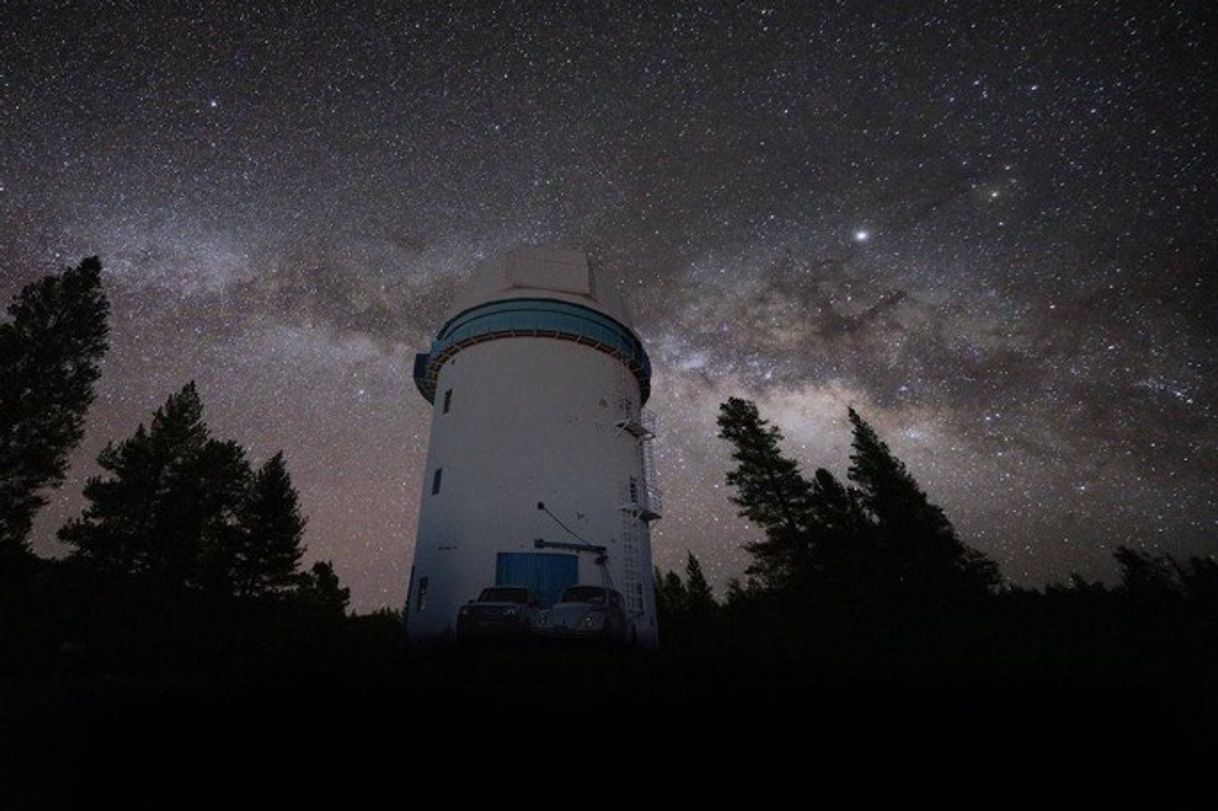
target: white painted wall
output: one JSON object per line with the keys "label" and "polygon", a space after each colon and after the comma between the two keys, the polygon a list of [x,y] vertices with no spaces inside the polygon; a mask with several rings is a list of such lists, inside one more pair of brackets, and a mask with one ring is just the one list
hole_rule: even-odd
{"label": "white painted wall", "polygon": [[[540,500],[588,543],[608,546],[608,565],[614,585],[622,592],[627,579],[621,552],[623,526],[622,493],[631,475],[643,480],[642,450],[634,437],[613,424],[622,417],[617,403],[624,394],[638,410],[639,385],[620,361],[591,347],[553,338],[505,337],[463,348],[439,370],[416,542],[407,626],[410,639],[448,636],[454,631],[457,609],[495,581],[496,555],[500,552],[534,552],[533,539],[576,542],[535,506]],[[637,552],[644,610],[635,618],[639,644],[653,646],[657,639],[649,532],[639,521]],[[580,583],[600,585],[604,581],[592,555],[579,553]],[[428,577],[426,608],[418,609],[418,581]],[[435,469],[443,468],[441,492],[431,494]],[[450,412],[442,413],[445,391],[453,391]]]}

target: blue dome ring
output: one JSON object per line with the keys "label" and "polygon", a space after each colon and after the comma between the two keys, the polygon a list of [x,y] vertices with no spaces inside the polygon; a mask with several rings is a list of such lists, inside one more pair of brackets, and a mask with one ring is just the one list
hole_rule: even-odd
{"label": "blue dome ring", "polygon": [[516,337],[540,337],[574,341],[618,358],[634,375],[640,387],[640,402],[645,403],[649,397],[651,369],[650,361],[640,341],[629,328],[601,312],[581,305],[550,299],[523,298],[502,300],[476,306],[454,316],[439,331],[428,352],[416,355],[413,376],[418,390],[430,402],[434,402],[438,374],[443,364],[464,347],[494,339]]}

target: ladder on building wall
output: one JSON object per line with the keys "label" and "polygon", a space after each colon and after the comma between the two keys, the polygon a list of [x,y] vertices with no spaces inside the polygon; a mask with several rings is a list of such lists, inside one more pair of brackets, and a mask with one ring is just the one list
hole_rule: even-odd
{"label": "ladder on building wall", "polygon": [[652,413],[636,405],[638,399],[637,380],[623,367],[618,383],[615,406],[617,411],[615,425],[619,433],[626,435],[633,441],[640,460],[641,478],[630,476],[621,486],[619,494],[621,517],[620,536],[626,606],[632,615],[641,616],[645,606],[643,590],[645,581],[642,570],[643,551],[650,522],[660,518],[662,510],[662,494],[654,482],[654,459],[652,441],[656,434],[656,423]]}
{"label": "ladder on building wall", "polygon": [[623,567],[623,578],[624,598],[627,609],[632,616],[642,616],[644,609],[640,552],[639,519],[627,512],[623,511],[621,529],[621,551]]}

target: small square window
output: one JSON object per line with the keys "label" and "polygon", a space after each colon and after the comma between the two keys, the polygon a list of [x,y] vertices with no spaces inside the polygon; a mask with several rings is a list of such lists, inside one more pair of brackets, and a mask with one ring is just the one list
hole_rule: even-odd
{"label": "small square window", "polygon": [[442,480],[442,469],[436,469],[433,475],[432,492],[433,495],[437,494],[440,492]]}
{"label": "small square window", "polygon": [[446,414],[450,411],[452,396],[452,389],[448,389],[444,394],[442,412]]}

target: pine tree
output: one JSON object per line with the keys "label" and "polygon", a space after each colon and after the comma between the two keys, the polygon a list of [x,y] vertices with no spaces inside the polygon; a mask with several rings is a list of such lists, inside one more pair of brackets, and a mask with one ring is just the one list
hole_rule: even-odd
{"label": "pine tree", "polygon": [[74,548],[72,558],[96,569],[139,577],[166,588],[187,588],[217,595],[270,596],[300,586],[325,593],[324,599],[334,601],[342,595],[336,579],[331,583],[325,571],[303,576],[298,572],[305,522],[281,452],[276,454],[253,473],[240,444],[212,438],[203,419],[203,407],[193,381],[167,400],[147,429],[141,424],[130,439],[107,445],[97,459],[107,475],[90,478],[83,491],[89,503],[83,514],[60,529],[59,538]]}
{"label": "pine tree", "polygon": [[744,597],[744,588],[738,577],[732,577],[727,582],[725,596],[725,605],[729,607],[737,605]]}
{"label": "pine tree", "polygon": [[235,591],[244,543],[244,534],[239,522],[239,512],[253,476],[243,448],[235,441],[208,439],[195,462],[193,475],[189,473],[184,478],[182,490],[190,496],[188,503],[193,505],[193,515],[187,514],[184,526],[187,533],[182,539],[182,551],[194,549],[196,557],[186,556],[184,572],[188,584],[215,594],[231,595]]}
{"label": "pine tree", "polygon": [[689,615],[688,606],[689,602],[686,587],[677,573],[672,571],[662,574],[657,565],[654,569],[654,576],[657,620],[666,639],[675,641],[683,637]]}
{"label": "pine tree", "polygon": [[98,456],[98,465],[111,475],[107,478],[91,477],[83,488],[90,505],[81,517],[71,520],[58,531],[60,541],[74,547],[73,557],[101,570],[132,573],[145,570],[149,566],[147,538],[153,529],[153,513],[163,465],[156,457],[152,441],[141,423],[132,437],[117,445],[109,442]]}
{"label": "pine tree", "polygon": [[845,486],[826,469],[816,469],[812,485],[811,510],[813,514],[811,547],[812,567],[819,586],[833,589],[840,596],[859,598],[876,589],[873,545],[874,527],[861,502],[860,494],[856,489]]}
{"label": "pine tree", "polygon": [[342,586],[339,579],[334,571],[332,563],[328,561],[319,561],[314,563],[310,571],[299,577],[301,585],[297,594],[304,604],[322,616],[337,619],[345,618],[351,590]]}
{"label": "pine tree", "polygon": [[101,287],[101,262],[94,256],[58,275],[50,275],[25,287],[7,309],[12,320],[0,325],[0,554],[29,552],[27,538],[37,510],[47,502],[45,490],[59,486],[65,477],[69,454],[83,436],[84,417],[94,398],[93,385],[100,375],[100,360],[106,349],[108,303]]}
{"label": "pine tree", "polygon": [[254,475],[238,514],[241,536],[235,576],[238,594],[255,596],[278,592],[288,588],[298,582],[297,568],[303,552],[302,541],[306,520],[300,513],[297,493],[292,484],[281,451],[269,459]]}
{"label": "pine tree", "polygon": [[670,571],[663,577],[663,596],[665,608],[667,615],[670,619],[680,619],[687,613],[688,603],[688,593],[686,587],[681,578],[676,572]]}
{"label": "pine tree", "polygon": [[[1169,556],[1178,573],[1182,591],[1187,598],[1206,608],[1218,607],[1218,560],[1212,557],[1203,558],[1196,556],[1190,557],[1186,565],[1179,565]],[[1211,611],[1209,616],[1218,616],[1218,612]]]}
{"label": "pine tree", "polygon": [[74,547],[74,558],[102,569],[147,577],[165,586],[223,590],[231,588],[240,540],[236,519],[251,473],[239,444],[211,439],[202,417],[202,404],[192,381],[156,411],[149,430],[141,424],[132,437],[116,445],[108,444],[97,460],[108,476],[90,478],[83,491],[89,503],[82,516],[69,522],[59,531],[60,540]]}
{"label": "pine tree", "polygon": [[765,593],[762,587],[755,578],[750,577],[744,583],[737,576],[728,580],[726,584],[724,606],[734,608],[739,608],[760,595]]}
{"label": "pine tree", "polygon": [[1120,589],[1124,594],[1146,600],[1164,600],[1180,595],[1183,590],[1178,580],[1178,573],[1182,570],[1169,555],[1155,555],[1124,546],[1119,546],[1113,554],[1120,567]]}
{"label": "pine tree", "polygon": [[657,619],[662,623],[668,614],[666,603],[664,587],[664,577],[658,565],[653,565],[653,587],[655,599]]}
{"label": "pine tree", "polygon": [[728,472],[726,482],[736,488],[736,495],[729,497],[740,509],[738,513],[765,531],[766,540],[744,545],[755,559],[746,572],[757,576],[770,588],[786,588],[798,581],[809,565],[808,535],[812,486],[801,474],[797,463],[783,455],[779,446],[782,436],[780,430],[761,418],[754,402],[737,398],[731,398],[721,405],[718,420],[719,436],[734,444],[733,458],[737,463],[736,469]]}
{"label": "pine tree", "polygon": [[711,589],[706,579],[700,563],[692,552],[688,552],[686,567],[686,603],[688,612],[694,615],[703,616],[714,610],[717,606]]}
{"label": "pine tree", "polygon": [[1001,582],[996,565],[981,553],[962,544],[942,509],[931,502],[912,476],[870,426],[851,408],[849,418],[853,427],[853,450],[848,477],[858,488],[857,498],[874,523],[870,548],[881,584],[890,593],[913,599],[939,601],[956,597],[984,595]]}

